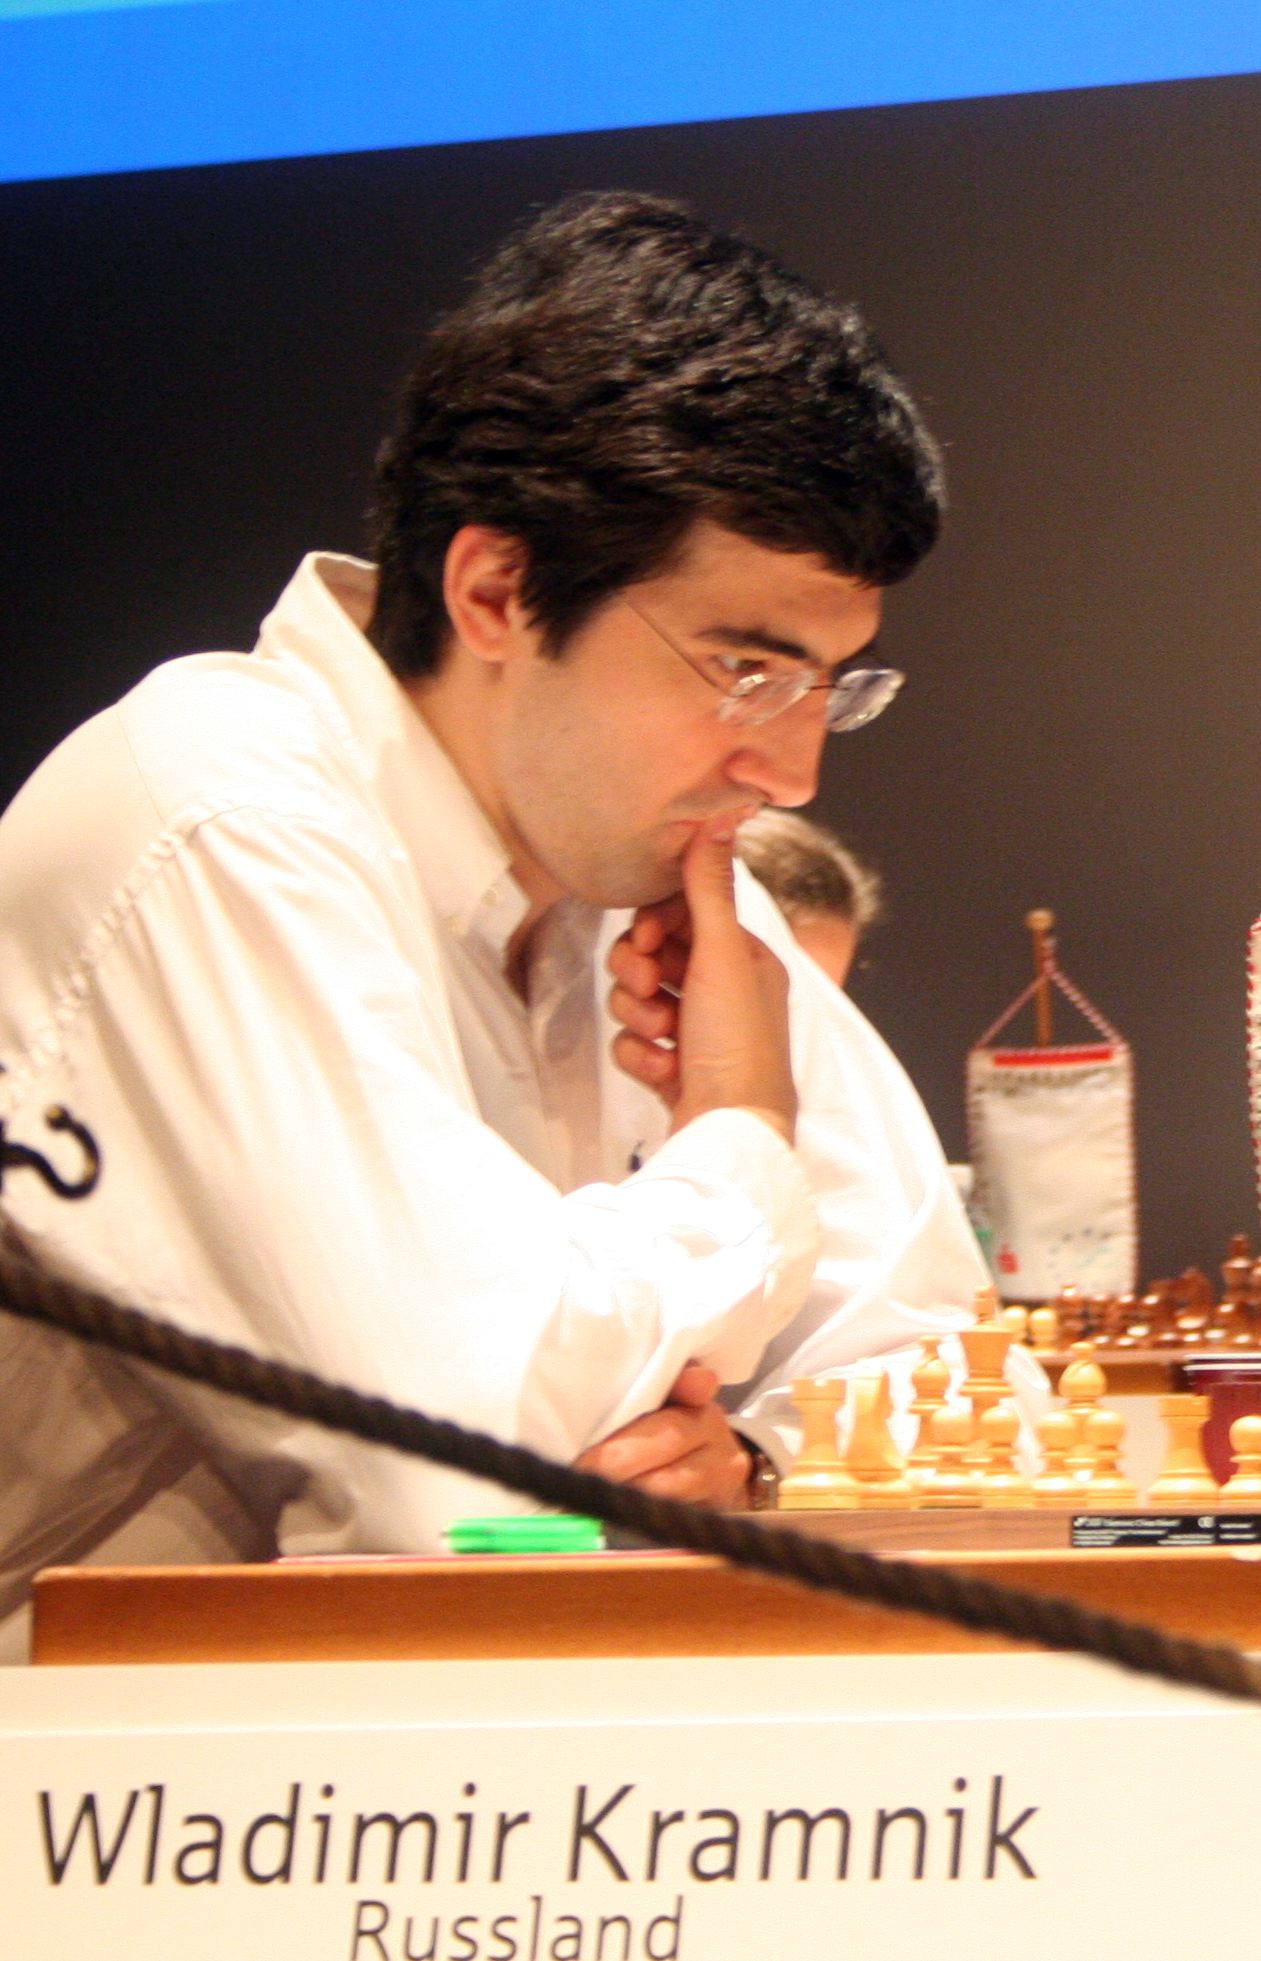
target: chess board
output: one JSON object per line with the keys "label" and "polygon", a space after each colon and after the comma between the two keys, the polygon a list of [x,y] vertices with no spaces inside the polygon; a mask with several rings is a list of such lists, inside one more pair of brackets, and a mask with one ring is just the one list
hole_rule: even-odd
{"label": "chess board", "polygon": [[[1155,1285],[1142,1300],[1088,1297],[1071,1288],[1041,1308],[1002,1307],[992,1288],[978,1292],[975,1324],[957,1337],[967,1365],[961,1379],[943,1358],[941,1340],[925,1341],[913,1372],[915,1436],[908,1450],[895,1442],[889,1380],[879,1369],[799,1380],[792,1391],[803,1422],[800,1454],[781,1484],[778,1503],[786,1512],[1058,1511],[1077,1515],[1239,1513],[1235,1529],[1214,1528],[1216,1543],[1252,1544],[1243,1515],[1261,1511],[1261,1269],[1243,1235],[1237,1235],[1223,1264],[1224,1294],[1216,1300],[1203,1274]],[[1159,1468],[1139,1486],[1124,1468],[1127,1421],[1116,1392],[1153,1395],[1168,1437]],[[1011,1353],[1026,1344],[1046,1368],[1059,1402],[1036,1420],[1036,1461],[1027,1447],[1009,1373]],[[1205,1542],[1180,1538],[1177,1523],[1168,1528],[1171,1544]],[[1154,1539],[1136,1526],[1135,1543]]]}

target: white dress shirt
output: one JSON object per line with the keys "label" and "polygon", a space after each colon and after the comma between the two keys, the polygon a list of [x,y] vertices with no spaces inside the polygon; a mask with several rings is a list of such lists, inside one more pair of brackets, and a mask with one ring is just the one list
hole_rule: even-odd
{"label": "white dress shirt", "polygon": [[[505,948],[526,907],[502,845],[399,684],[364,638],[374,574],[357,560],[305,559],[250,653],[174,660],[77,732],[42,766],[0,823],[0,1109],[10,1133],[71,1167],[71,1147],[42,1131],[42,1112],[61,1101],[99,1138],[104,1175],[86,1202],[58,1201],[28,1171],[10,1174],[4,1203],[35,1253],[92,1285],[191,1326],[570,1460],[584,1445],[658,1403],[689,1357],[714,1366],[743,1429],[783,1459],[787,1382],[961,1323],[983,1272],[928,1119],[900,1068],[860,1014],[798,951],[766,894],[742,878],[741,911],[792,969],[794,1065],[802,1100],[796,1152],[751,1114],[712,1112],[668,1139],[658,1103],[610,1063],[602,952],[626,920],[565,903],[542,923],[524,1003],[505,979]],[[170,1561],[308,1551],[430,1550],[453,1515],[514,1507],[501,1491],[241,1406],[0,1315],[0,1621],[19,1606],[34,1569],[53,1560]]]}

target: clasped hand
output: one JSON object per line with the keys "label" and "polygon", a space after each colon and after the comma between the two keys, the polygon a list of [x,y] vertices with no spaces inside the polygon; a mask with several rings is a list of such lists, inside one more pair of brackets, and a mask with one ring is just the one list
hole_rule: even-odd
{"label": "clasped hand", "polygon": [[714,1370],[690,1361],[675,1381],[663,1406],[624,1426],[580,1455],[574,1467],[632,1485],[648,1494],[735,1510],[746,1502],[752,1460],[715,1399],[719,1380]]}

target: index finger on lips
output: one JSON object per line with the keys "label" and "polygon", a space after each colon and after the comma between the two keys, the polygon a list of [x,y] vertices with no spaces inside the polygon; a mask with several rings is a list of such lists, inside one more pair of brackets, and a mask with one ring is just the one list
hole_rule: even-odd
{"label": "index finger on lips", "polygon": [[738,925],[735,904],[733,860],[734,824],[726,816],[713,819],[695,832],[683,857],[684,888],[693,930],[728,931]]}

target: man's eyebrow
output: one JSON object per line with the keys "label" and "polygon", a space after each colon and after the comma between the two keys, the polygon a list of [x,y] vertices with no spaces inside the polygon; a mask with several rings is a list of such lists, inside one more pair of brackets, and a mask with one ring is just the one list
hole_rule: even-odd
{"label": "man's eyebrow", "polygon": [[801,660],[823,671],[835,672],[861,657],[869,656],[877,648],[879,635],[875,634],[863,647],[835,662],[830,661],[799,642],[784,637],[762,628],[742,628],[719,625],[697,631],[695,638],[744,651],[753,650]]}

